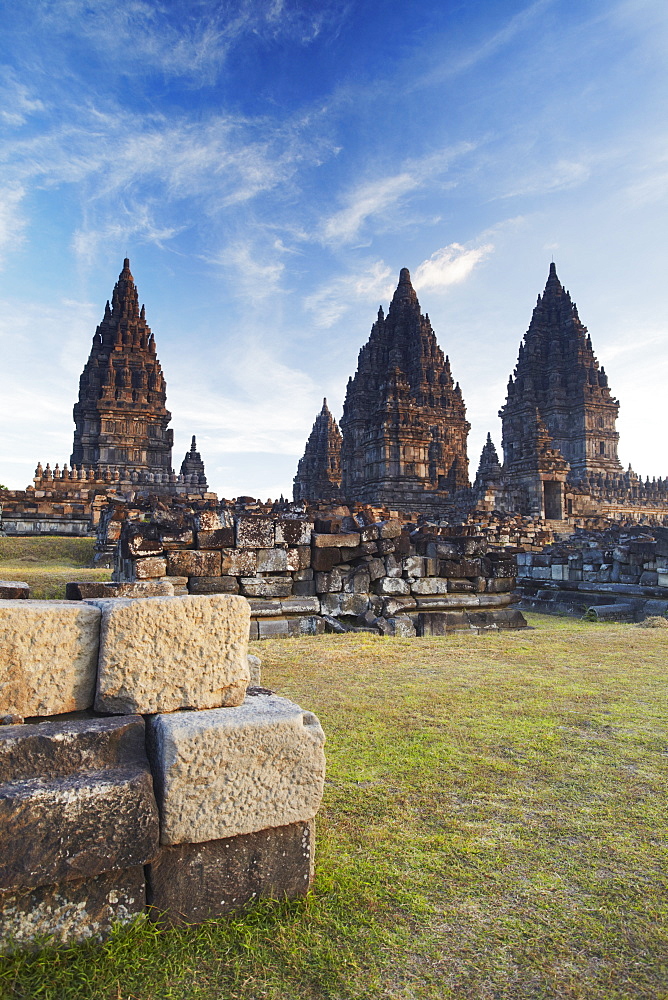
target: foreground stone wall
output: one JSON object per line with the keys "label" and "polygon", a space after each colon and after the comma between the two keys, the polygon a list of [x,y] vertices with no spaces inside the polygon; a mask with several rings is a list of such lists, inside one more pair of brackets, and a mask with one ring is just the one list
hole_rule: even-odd
{"label": "foreground stone wall", "polygon": [[115,923],[127,921],[148,909],[151,918],[171,923],[196,922],[237,910],[253,898],[305,895],[313,876],[314,822],[324,786],[324,735],[315,715],[259,686],[259,660],[247,654],[250,608],[242,596],[217,594],[205,596],[94,599],[81,602],[0,600],[0,716],[11,724],[0,725],[0,951],[104,937]]}
{"label": "foreground stone wall", "polygon": [[403,523],[398,517],[375,521],[371,511],[324,516],[217,511],[184,512],[156,511],[147,519],[132,519],[120,507],[107,523],[104,544],[116,537],[114,585],[72,584],[67,596],[85,598],[107,587],[142,586],[148,589],[170,585],[176,594],[233,594],[245,597],[250,605],[250,639],[278,636],[315,635],[325,632],[368,631],[386,635],[440,635],[451,631],[522,627],[527,623],[515,608],[516,555],[467,530],[429,524]]}

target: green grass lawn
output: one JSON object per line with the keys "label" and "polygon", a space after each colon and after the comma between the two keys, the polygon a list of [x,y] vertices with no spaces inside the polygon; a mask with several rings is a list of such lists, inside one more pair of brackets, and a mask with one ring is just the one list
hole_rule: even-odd
{"label": "green grass lawn", "polygon": [[105,943],[6,959],[0,979],[4,997],[213,1000],[344,998],[423,998],[623,1000],[668,998],[666,783],[668,775],[668,631],[529,615],[535,631],[415,640],[389,639],[362,634],[254,643],[253,650],[263,657],[263,683],[318,713],[327,734],[328,779],[318,822],[316,881],[310,897],[302,903],[259,905],[244,917],[160,933],[142,921]]}
{"label": "green grass lawn", "polygon": [[75,580],[108,581],[111,577],[111,570],[88,568],[93,558],[95,542],[93,538],[60,537],[56,536],[20,537],[0,537],[0,579],[27,582],[31,588],[31,597],[38,599],[65,599],[65,583]]}

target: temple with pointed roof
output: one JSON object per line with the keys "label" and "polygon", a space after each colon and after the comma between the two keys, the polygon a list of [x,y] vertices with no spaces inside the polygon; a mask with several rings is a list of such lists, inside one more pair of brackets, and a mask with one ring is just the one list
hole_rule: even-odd
{"label": "temple with pointed roof", "polygon": [[417,511],[429,508],[468,485],[467,437],[470,428],[460,387],[453,381],[449,360],[438,345],[428,315],[423,315],[408,270],[404,267],[386,317],[381,306],[367,343],[360,349],[357,372],[349,381],[341,421],[342,440],[341,455],[342,494],[346,499],[366,503],[383,503],[395,509]]}
{"label": "temple with pointed roof", "polygon": [[299,462],[296,476],[294,477],[293,496],[295,502],[313,500],[336,501],[341,498],[341,432],[328,406],[325,398],[321,409],[315,420],[311,433],[307,441],[304,454]]}
{"label": "temple with pointed roof", "polygon": [[208,488],[205,471],[204,463],[197,448],[195,434],[192,437],[190,450],[186,453],[181,465],[180,473],[186,481],[192,482],[196,482],[205,492]]}
{"label": "temple with pointed roof", "polygon": [[144,306],[139,307],[138,294],[127,257],[113,291],[111,305],[107,300],[104,316],[94,335],[90,355],[80,379],[78,400],[73,411],[75,426],[71,465],[94,467],[98,473],[126,474],[131,471],[169,475],[172,471],[173,432],[168,426],[172,416],[166,407],[166,383],[157,357],[154,337],[146,321]]}

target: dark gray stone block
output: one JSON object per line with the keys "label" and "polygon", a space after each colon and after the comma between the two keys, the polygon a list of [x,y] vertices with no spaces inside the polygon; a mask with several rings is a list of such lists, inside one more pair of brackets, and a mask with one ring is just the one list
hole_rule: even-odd
{"label": "dark gray stone block", "polygon": [[150,916],[171,924],[198,923],[240,910],[251,901],[261,898],[294,899],[306,895],[312,878],[315,832],[312,820],[214,841],[163,847],[155,860],[147,866],[147,903],[154,908]]}
{"label": "dark gray stone block", "polygon": [[234,576],[200,577],[193,576],[189,578],[188,585],[189,594],[202,595],[222,593],[239,594],[239,586],[237,580]]}
{"label": "dark gray stone block", "polygon": [[143,866],[139,865],[119,871],[106,872],[94,877],[0,893],[0,953],[7,954],[20,950],[34,950],[46,944],[53,946],[66,946],[89,939],[105,939],[117,923],[127,923],[145,911],[145,883]]}
{"label": "dark gray stone block", "polygon": [[14,581],[0,580],[0,600],[30,599],[30,588],[28,584],[20,581]]}
{"label": "dark gray stone block", "polygon": [[110,719],[93,719],[0,727],[0,890],[27,888],[96,875],[104,871],[127,868],[145,863],[157,853],[159,838],[158,814],[145,747],[143,719],[135,715]]}

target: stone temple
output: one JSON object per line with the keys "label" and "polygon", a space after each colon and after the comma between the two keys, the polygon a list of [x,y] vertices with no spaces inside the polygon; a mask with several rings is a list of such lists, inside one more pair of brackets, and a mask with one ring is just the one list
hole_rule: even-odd
{"label": "stone temple", "polygon": [[[361,348],[356,375],[349,380],[341,424],[342,439],[340,447],[341,497],[349,501],[384,504],[395,509],[419,511],[443,502],[458,490],[468,487],[467,435],[470,428],[459,384],[454,384],[449,363],[437,343],[428,315],[423,315],[407,269],[403,269],[386,317],[381,306],[368,342]],[[316,422],[295,481],[295,499],[320,499],[320,482],[329,482],[330,469],[336,465],[333,454],[337,439],[333,429],[325,436]]]}
{"label": "stone temple", "polygon": [[186,454],[178,477],[172,467],[173,431],[168,427],[172,416],[166,406],[166,382],[157,356],[154,336],[146,320],[145,307],[141,306],[127,257],[101,321],[95,332],[89,357],[80,378],[78,399],[73,410],[75,429],[70,465],[62,468],[38,465],[35,477],[35,489],[66,492],[82,481],[90,488],[148,487],[154,493],[203,493],[208,489],[204,467],[193,437],[191,450]]}
{"label": "stone temple", "polygon": [[341,433],[337,424],[329,409],[325,397],[322,408],[315,421],[306,445],[304,456],[299,462],[294,482],[294,501],[299,502],[314,497],[332,502],[341,498]]}

